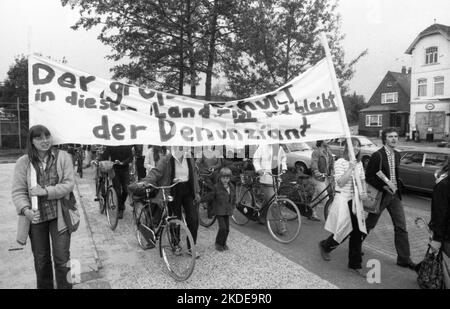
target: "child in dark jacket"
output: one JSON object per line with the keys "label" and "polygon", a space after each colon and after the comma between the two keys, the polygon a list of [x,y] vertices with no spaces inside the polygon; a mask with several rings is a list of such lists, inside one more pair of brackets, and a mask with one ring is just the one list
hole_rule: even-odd
{"label": "child in dark jacket", "polygon": [[219,180],[212,191],[207,196],[207,200],[211,202],[213,215],[215,215],[219,225],[219,229],[216,237],[215,246],[216,250],[221,251],[227,250],[229,249],[226,243],[229,232],[229,219],[233,212],[235,205],[236,195],[235,188],[230,181],[233,172],[227,167],[223,167],[219,173]]}

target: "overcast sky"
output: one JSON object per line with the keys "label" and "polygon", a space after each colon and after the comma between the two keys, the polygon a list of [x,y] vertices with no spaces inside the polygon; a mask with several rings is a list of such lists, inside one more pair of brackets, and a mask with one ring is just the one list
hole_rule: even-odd
{"label": "overcast sky", "polygon": [[[403,54],[419,33],[435,22],[450,26],[450,0],[340,0],[339,11],[342,16],[341,32],[347,36],[343,43],[347,61],[351,60],[367,47],[369,54],[356,65],[356,72],[350,83],[350,90],[365,96],[367,101],[388,70],[399,72],[402,66],[410,66],[411,60],[409,55]],[[32,52],[38,52],[59,60],[64,56],[68,61],[68,65],[101,77],[110,78],[111,74],[109,70],[114,64],[103,58],[111,51],[96,40],[98,32],[81,30],[75,31],[69,28],[78,20],[78,11],[62,6],[59,0],[0,0],[0,80],[4,81],[7,72],[16,55],[27,54],[29,45]],[[197,94],[202,94],[200,88]]]}

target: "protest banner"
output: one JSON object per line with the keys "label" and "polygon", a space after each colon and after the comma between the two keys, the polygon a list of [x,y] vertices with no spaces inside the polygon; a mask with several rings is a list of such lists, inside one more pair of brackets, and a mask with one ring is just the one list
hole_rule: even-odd
{"label": "protest banner", "polygon": [[30,125],[42,124],[49,128],[56,144],[65,143],[120,145],[146,144],[190,146],[229,145],[235,147],[242,147],[249,145],[304,142],[345,136],[345,128],[349,125],[342,120],[343,107],[338,97],[326,59],[322,60],[292,81],[272,92],[241,100],[222,102],[210,102],[139,87],[101,78],[36,55],[29,55],[29,95]]}

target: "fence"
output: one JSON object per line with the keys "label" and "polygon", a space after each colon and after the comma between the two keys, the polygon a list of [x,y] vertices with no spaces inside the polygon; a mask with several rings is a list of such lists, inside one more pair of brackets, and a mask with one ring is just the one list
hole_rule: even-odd
{"label": "fence", "polygon": [[18,102],[0,102],[0,149],[24,149],[26,146],[26,137],[28,133],[29,121],[29,117],[28,104]]}

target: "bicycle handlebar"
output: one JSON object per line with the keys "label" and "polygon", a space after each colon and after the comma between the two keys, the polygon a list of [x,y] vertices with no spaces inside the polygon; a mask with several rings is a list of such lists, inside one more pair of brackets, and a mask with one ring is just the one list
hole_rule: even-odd
{"label": "bicycle handlebar", "polygon": [[[91,164],[97,165],[95,166],[99,166],[100,162],[99,164],[99,161],[95,160],[93,160],[92,159]],[[115,163],[117,162],[113,162],[113,165],[124,165],[123,162],[122,162],[118,161],[120,162]]]}
{"label": "bicycle handlebar", "polygon": [[273,173],[269,171],[265,171],[264,170],[263,175],[259,176],[260,177],[264,175],[268,175],[272,177],[279,177],[286,173],[287,172],[283,171],[279,174],[273,174]]}
{"label": "bicycle handlebar", "polygon": [[211,176],[213,174],[214,170],[215,169],[208,169],[207,171],[203,170],[204,171],[199,171],[199,176]]}
{"label": "bicycle handlebar", "polygon": [[147,187],[151,187],[155,189],[169,189],[173,187],[180,182],[178,181],[169,186],[156,186],[150,183],[142,183],[142,186]]}

